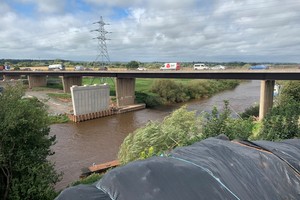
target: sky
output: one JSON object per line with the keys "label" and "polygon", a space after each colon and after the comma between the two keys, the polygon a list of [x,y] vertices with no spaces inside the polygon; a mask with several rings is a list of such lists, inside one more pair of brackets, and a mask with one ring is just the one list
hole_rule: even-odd
{"label": "sky", "polygon": [[[60,59],[78,61],[106,61],[101,52],[101,47],[106,46],[109,60],[127,62],[133,60],[144,62],[229,62],[233,61],[254,62],[300,62],[300,0],[148,0],[0,0],[0,59]],[[105,25],[101,26],[99,22],[102,18]],[[105,40],[101,40],[101,29]]]}

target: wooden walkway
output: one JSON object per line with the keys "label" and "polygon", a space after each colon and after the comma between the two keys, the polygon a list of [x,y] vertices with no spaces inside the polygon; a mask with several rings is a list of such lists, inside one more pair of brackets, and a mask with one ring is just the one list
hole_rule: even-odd
{"label": "wooden walkway", "polygon": [[100,164],[98,164],[91,166],[87,168],[83,168],[82,171],[82,173],[80,177],[81,178],[85,177],[93,173],[103,173],[107,171],[109,169],[116,167],[120,165],[120,162],[118,160],[114,160],[112,161]]}

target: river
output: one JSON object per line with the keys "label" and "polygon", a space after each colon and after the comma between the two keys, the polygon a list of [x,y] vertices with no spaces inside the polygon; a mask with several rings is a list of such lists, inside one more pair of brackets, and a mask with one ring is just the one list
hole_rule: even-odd
{"label": "river", "polygon": [[128,134],[145,125],[150,120],[156,120],[161,121],[174,110],[186,104],[189,110],[195,110],[199,113],[205,111],[211,111],[214,105],[221,109],[224,100],[229,100],[231,110],[235,113],[241,112],[246,108],[259,102],[260,86],[260,81],[253,81],[249,82],[244,82],[234,89],[219,93],[209,99],[195,100],[181,104],[163,106],[153,109],[145,109],[138,111],[116,115],[84,122],[78,123],[57,124],[51,125],[50,135],[56,135],[57,142],[52,148],[56,153],[50,158],[56,165],[56,170],[63,173],[63,179],[56,185],[56,189],[62,189],[71,183],[79,179],[81,172],[81,168],[91,166],[93,163],[98,164],[116,159],[118,150],[120,145]]}

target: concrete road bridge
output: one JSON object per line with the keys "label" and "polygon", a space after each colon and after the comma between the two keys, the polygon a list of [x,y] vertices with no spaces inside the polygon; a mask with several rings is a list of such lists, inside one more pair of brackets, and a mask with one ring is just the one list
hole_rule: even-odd
{"label": "concrete road bridge", "polygon": [[300,80],[300,70],[296,70],[292,71],[276,71],[270,70],[252,71],[228,71],[230,70],[222,71],[0,71],[0,77],[2,74],[5,80],[14,79],[19,79],[21,75],[27,75],[30,88],[45,86],[47,85],[47,77],[54,76],[58,76],[62,77],[64,92],[69,93],[71,85],[82,85],[82,77],[112,77],[116,78],[116,91],[117,105],[120,106],[130,105],[134,104],[135,96],[135,78],[156,78],[187,79],[226,79],[249,80],[261,80],[260,101],[260,111],[259,118],[262,119],[273,104],[273,94],[275,82],[277,80]]}

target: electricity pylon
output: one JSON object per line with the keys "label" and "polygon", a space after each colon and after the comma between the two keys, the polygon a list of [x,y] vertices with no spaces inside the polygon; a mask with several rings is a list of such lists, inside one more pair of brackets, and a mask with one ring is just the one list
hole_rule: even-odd
{"label": "electricity pylon", "polygon": [[104,69],[104,67],[106,64],[110,64],[110,60],[109,55],[107,50],[106,41],[111,39],[106,38],[106,34],[112,32],[107,32],[104,27],[106,25],[110,25],[106,23],[103,20],[102,16],[101,16],[99,21],[92,23],[94,24],[98,24],[98,28],[94,30],[91,30],[98,32],[98,36],[92,39],[97,39],[98,43],[99,55],[98,53],[96,60],[95,58],[95,62],[97,61],[100,56],[101,58],[101,64]]}

